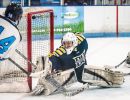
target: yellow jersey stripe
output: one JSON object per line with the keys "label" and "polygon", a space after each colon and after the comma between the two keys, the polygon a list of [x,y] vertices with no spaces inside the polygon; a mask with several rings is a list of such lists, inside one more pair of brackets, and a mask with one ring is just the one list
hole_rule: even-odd
{"label": "yellow jersey stripe", "polygon": [[60,55],[64,54],[59,50],[54,51],[59,55]]}
{"label": "yellow jersey stripe", "polygon": [[64,53],[66,52],[64,48],[59,48],[60,51]]}
{"label": "yellow jersey stripe", "polygon": [[77,36],[78,40],[83,41],[84,39],[79,36]]}
{"label": "yellow jersey stripe", "polygon": [[51,53],[47,56],[50,57],[54,55],[55,56],[60,55],[58,53],[54,52],[52,53]]}
{"label": "yellow jersey stripe", "polygon": [[77,35],[79,36],[84,39],[86,38],[82,35]]}
{"label": "yellow jersey stripe", "polygon": [[78,35],[77,37],[79,42],[83,41],[82,40]]}

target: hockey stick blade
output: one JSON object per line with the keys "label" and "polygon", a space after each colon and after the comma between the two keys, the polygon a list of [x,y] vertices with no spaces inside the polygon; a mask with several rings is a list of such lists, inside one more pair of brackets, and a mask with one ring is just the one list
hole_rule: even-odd
{"label": "hockey stick blade", "polygon": [[38,72],[32,73],[31,72],[29,76],[35,78],[40,77],[40,75],[44,73],[44,71],[40,71]]}

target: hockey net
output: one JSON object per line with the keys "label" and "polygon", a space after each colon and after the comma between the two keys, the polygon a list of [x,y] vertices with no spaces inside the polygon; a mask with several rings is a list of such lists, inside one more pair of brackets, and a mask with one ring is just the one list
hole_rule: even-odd
{"label": "hockey net", "polygon": [[[53,11],[51,10],[42,10],[44,11],[29,12],[27,15],[23,16],[18,27],[22,36],[22,40],[17,49],[31,61],[35,64],[36,62],[36,58],[39,56],[44,56],[53,51],[54,43],[54,33],[53,28],[54,30]],[[0,63],[0,92],[30,92],[30,91],[32,88],[32,78],[30,77],[26,77],[28,76],[24,73],[12,63],[8,60],[7,60]],[[23,68],[27,71],[30,72],[33,70],[33,67],[22,57],[16,52],[14,52],[12,57],[11,58]]]}

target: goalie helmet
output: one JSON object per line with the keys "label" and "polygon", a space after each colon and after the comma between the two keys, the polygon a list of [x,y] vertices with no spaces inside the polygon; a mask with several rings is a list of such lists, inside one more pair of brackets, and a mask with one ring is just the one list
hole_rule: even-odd
{"label": "goalie helmet", "polygon": [[62,44],[65,48],[67,52],[67,54],[71,54],[71,53],[76,46],[78,45],[78,41],[76,35],[73,33],[69,32],[67,33],[63,36],[61,43],[62,43]]}
{"label": "goalie helmet", "polygon": [[18,25],[23,13],[23,10],[20,4],[18,3],[13,3],[9,4],[6,8],[5,13],[5,17],[9,18],[10,20],[18,24],[15,25]]}

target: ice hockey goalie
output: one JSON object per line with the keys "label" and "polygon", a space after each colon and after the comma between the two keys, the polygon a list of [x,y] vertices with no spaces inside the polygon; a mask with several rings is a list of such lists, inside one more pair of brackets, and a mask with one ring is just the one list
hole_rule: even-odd
{"label": "ice hockey goalie", "polygon": [[[104,87],[120,87],[124,82],[124,77],[122,72],[118,71],[114,71],[104,67],[102,68],[97,68],[97,66],[90,66],[86,65],[84,69],[83,78],[83,79],[86,83],[87,81],[89,85]],[[53,93],[58,89],[50,83],[45,79],[46,74],[49,73],[51,74],[51,72],[49,72],[51,68],[51,64],[50,64],[48,59],[44,57],[40,57],[39,59],[38,57],[37,64],[38,68],[36,69],[43,70],[41,69],[46,70],[45,73],[43,73],[39,79],[39,80],[36,87],[33,89],[32,94],[34,95],[38,95],[42,94],[45,95],[49,95]],[[57,82],[61,84],[61,86],[66,87],[71,84],[77,82],[77,81],[74,70],[72,69],[68,69],[70,70],[62,71],[61,71],[57,73],[53,74],[53,77]]]}

